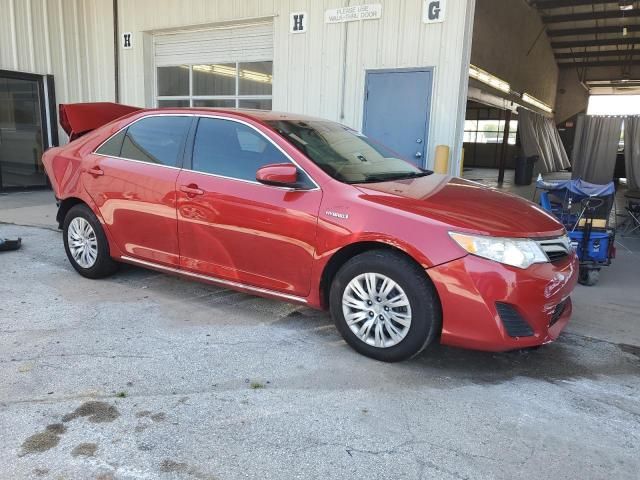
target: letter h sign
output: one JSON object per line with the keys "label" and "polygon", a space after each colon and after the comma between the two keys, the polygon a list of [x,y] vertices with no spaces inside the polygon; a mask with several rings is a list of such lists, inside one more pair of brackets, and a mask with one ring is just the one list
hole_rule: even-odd
{"label": "letter h sign", "polygon": [[130,32],[125,32],[123,33],[122,34],[122,48],[125,49],[129,49],[133,48],[132,41],[132,33]]}
{"label": "letter h sign", "polygon": [[290,14],[290,33],[305,33],[307,30],[307,12],[295,12]]}

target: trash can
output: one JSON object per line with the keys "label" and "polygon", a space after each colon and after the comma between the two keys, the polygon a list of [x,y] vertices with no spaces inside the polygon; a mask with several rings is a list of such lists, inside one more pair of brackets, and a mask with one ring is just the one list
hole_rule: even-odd
{"label": "trash can", "polygon": [[533,175],[534,164],[538,161],[539,157],[537,156],[523,157],[525,156],[520,156],[516,158],[516,161],[514,183],[517,185],[529,185],[532,183]]}

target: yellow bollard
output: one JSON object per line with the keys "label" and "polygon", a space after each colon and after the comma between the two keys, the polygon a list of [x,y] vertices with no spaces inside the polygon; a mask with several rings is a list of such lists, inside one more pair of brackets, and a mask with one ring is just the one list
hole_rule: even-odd
{"label": "yellow bollard", "polygon": [[438,145],[435,150],[435,154],[434,169],[435,173],[447,174],[448,172],[449,158],[450,150],[447,145]]}
{"label": "yellow bollard", "polygon": [[460,177],[463,177],[464,171],[463,164],[464,166],[464,160],[465,152],[464,148],[462,148],[460,166]]}

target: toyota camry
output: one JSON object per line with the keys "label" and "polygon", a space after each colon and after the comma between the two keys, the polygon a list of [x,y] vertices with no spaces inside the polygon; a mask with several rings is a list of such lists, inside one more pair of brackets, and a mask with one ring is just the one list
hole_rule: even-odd
{"label": "toyota camry", "polygon": [[421,169],[381,145],[346,126],[320,119],[274,112],[225,109],[140,109],[112,104],[78,104],[61,106],[61,122],[73,141],[45,153],[43,161],[59,205],[57,219],[63,231],[64,248],[74,270],[92,280],[113,274],[120,263],[127,263],[259,295],[329,310],[342,337],[358,352],[382,361],[398,361],[414,356],[434,342],[466,348],[499,351],[538,346],[556,339],[568,322],[572,309],[570,295],[577,281],[577,260],[562,224],[529,201],[466,180]]}

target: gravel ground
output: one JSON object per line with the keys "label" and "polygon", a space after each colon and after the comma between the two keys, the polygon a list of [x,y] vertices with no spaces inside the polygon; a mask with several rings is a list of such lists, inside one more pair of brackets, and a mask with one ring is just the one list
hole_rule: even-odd
{"label": "gravel ground", "polygon": [[[127,266],[109,280],[89,281],[76,274],[66,260],[59,231],[0,224],[0,236],[23,236],[23,250],[0,254],[0,452],[1,478],[106,479],[173,478],[199,479],[378,478],[403,479],[507,479],[524,478],[637,479],[640,461],[640,347],[586,336],[579,328],[582,322],[591,329],[607,320],[607,311],[579,307],[572,328],[555,343],[533,351],[492,354],[436,346],[415,360],[398,364],[383,364],[359,356],[340,339],[327,314],[296,306],[258,298]],[[628,319],[625,308],[613,308],[618,323]],[[640,328],[631,324],[628,339]]]}

